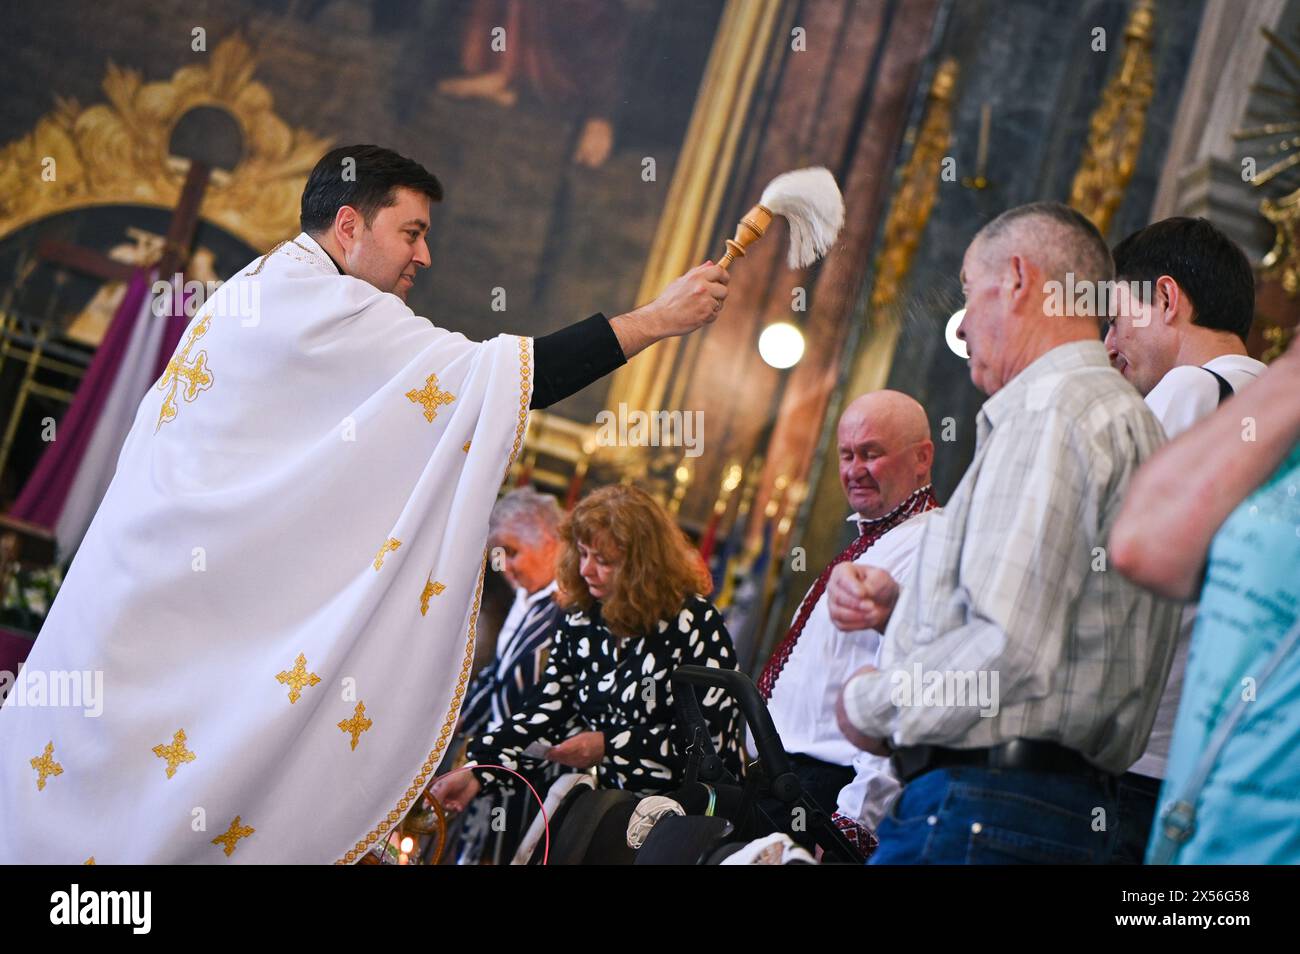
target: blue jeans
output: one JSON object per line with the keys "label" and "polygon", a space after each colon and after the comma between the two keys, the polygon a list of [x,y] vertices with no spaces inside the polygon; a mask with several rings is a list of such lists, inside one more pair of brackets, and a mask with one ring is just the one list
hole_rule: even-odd
{"label": "blue jeans", "polygon": [[1120,823],[1121,829],[1112,864],[1142,865],[1157,811],[1162,780],[1128,772],[1119,778],[1118,793],[1121,815]]}
{"label": "blue jeans", "polygon": [[907,783],[877,830],[880,843],[869,864],[1104,864],[1110,862],[1118,842],[1120,823],[1115,784],[1080,776],[1035,772],[958,767],[929,771]]}

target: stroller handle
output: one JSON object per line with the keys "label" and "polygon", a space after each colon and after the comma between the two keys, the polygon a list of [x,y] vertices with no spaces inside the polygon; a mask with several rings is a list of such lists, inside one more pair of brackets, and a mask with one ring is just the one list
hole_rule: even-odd
{"label": "stroller handle", "polygon": [[[760,766],[767,780],[769,794],[788,806],[799,806],[809,811],[810,833],[816,832],[815,841],[833,857],[846,862],[862,864],[862,856],[837,827],[831,817],[805,792],[780,739],[767,706],[757,687],[749,677],[738,671],[682,664],[675,670],[670,681],[685,736],[701,741],[706,763],[713,762],[726,781],[735,783],[715,755],[695,690],[696,686],[720,689],[728,693],[737,701],[753,735]],[[801,835],[794,840],[807,844],[808,835]],[[747,797],[742,802],[741,815],[748,801]]]}
{"label": "stroller handle", "polygon": [[691,665],[681,665],[672,673],[671,680],[675,698],[680,698],[690,712],[693,722],[705,723],[692,686],[719,688],[729,693],[737,702],[753,735],[758,757],[769,777],[775,779],[792,772],[791,765],[766,705],[755,683],[741,671]]}

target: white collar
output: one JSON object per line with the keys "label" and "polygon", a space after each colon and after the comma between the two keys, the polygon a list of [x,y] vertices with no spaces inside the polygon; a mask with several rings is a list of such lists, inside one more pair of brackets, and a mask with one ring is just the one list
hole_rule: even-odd
{"label": "white collar", "polygon": [[1236,371],[1258,377],[1267,366],[1261,362],[1247,355],[1229,354],[1215,356],[1200,367],[1213,370],[1223,370]]}
{"label": "white collar", "polygon": [[306,232],[302,232],[293,239],[279,244],[270,254],[280,251],[284,251],[296,260],[304,263],[331,274],[343,274],[322,246]]}
{"label": "white collar", "polygon": [[526,605],[530,605],[556,592],[558,588],[557,581],[553,580],[550,584],[530,595],[525,592],[522,587],[517,588],[517,599]]}

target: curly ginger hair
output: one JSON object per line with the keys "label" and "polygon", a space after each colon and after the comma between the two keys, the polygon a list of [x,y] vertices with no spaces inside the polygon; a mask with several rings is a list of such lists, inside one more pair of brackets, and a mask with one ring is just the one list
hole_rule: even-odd
{"label": "curly ginger hair", "polygon": [[665,510],[649,494],[633,486],[615,485],[598,489],[579,502],[559,530],[562,548],[557,569],[559,601],[566,609],[589,612],[595,602],[579,572],[578,542],[608,558],[621,559],[611,582],[611,590],[600,606],[603,622],[617,635],[649,634],[655,631],[659,621],[674,618],[689,595],[711,593],[712,577],[699,554]]}

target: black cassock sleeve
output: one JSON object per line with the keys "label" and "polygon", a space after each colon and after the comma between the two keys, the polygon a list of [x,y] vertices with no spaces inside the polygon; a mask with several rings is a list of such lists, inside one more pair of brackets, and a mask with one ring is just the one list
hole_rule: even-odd
{"label": "black cassock sleeve", "polygon": [[534,383],[530,408],[535,409],[545,408],[573,394],[626,363],[626,359],[608,319],[600,312],[556,332],[534,339]]}

